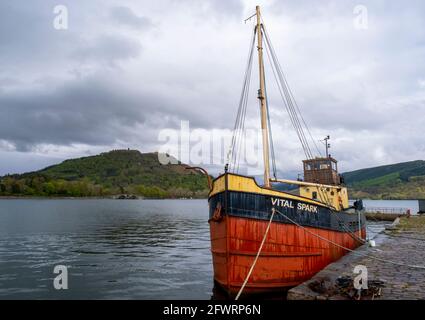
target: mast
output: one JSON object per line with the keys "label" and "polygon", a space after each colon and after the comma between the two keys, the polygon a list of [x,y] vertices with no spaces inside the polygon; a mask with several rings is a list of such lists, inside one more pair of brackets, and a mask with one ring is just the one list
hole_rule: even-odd
{"label": "mast", "polygon": [[260,7],[256,6],[257,27],[256,25],[258,40],[258,52],[259,68],[260,88],[258,92],[258,99],[260,100],[261,118],[262,139],[263,149],[264,171],[264,186],[270,189],[270,175],[269,152],[269,138],[267,122],[267,110],[265,92],[265,79],[263,57],[262,34],[261,26]]}

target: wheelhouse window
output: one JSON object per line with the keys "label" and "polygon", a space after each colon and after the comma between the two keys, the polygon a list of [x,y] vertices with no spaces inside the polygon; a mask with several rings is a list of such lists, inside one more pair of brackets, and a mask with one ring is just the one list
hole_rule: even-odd
{"label": "wheelhouse window", "polygon": [[329,169],[330,167],[330,163],[328,162],[323,162],[321,163],[320,164],[320,169]]}

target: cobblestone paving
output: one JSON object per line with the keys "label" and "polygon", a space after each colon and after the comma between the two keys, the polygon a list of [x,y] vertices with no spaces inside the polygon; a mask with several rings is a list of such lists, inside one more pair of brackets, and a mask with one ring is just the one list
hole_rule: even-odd
{"label": "cobblestone paving", "polygon": [[[317,274],[310,280],[288,291],[288,300],[309,299],[348,299],[347,297],[337,293],[317,293],[312,291],[308,285],[313,282],[322,281],[324,279],[329,283],[336,283],[336,279],[340,276],[357,276],[353,272],[355,265],[363,265],[367,267],[369,280],[380,280],[384,282],[384,286],[381,290],[381,296],[374,299],[387,300],[412,300],[425,299],[425,268],[412,268],[404,265],[425,266],[425,230],[421,228],[402,228],[397,230],[378,235],[375,239],[376,243],[376,247],[372,248],[365,245],[355,251],[363,254],[367,253],[369,257],[363,257],[353,253],[349,253],[338,261],[332,264]],[[371,256],[404,264],[403,266],[377,260],[370,257]]]}

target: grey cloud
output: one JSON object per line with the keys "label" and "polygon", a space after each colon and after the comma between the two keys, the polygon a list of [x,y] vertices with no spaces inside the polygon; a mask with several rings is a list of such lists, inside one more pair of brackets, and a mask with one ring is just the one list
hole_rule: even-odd
{"label": "grey cloud", "polygon": [[208,19],[218,20],[229,19],[229,18],[238,19],[242,22],[243,18],[242,14],[244,10],[244,4],[242,0],[228,0],[224,1],[220,0],[205,0],[201,1],[197,0],[170,0],[180,7],[185,6],[191,9],[195,9],[197,14],[201,17],[204,21]]}
{"label": "grey cloud", "polygon": [[[56,30],[53,26],[54,15],[53,8],[58,5],[57,1],[49,0],[38,2],[36,6],[26,1],[18,0],[13,2],[0,2],[0,57],[2,61],[2,67],[10,72],[21,72],[25,69],[31,76],[31,71],[38,72],[44,68],[46,72],[52,69],[74,68],[82,63],[91,63],[91,67],[106,63],[111,65],[115,62],[137,57],[142,49],[140,38],[133,38],[129,35],[120,33],[120,28],[110,28],[109,23],[104,17],[109,11],[109,7],[89,2],[83,3],[67,0],[61,2],[68,10],[69,30]],[[146,18],[145,30],[149,23]],[[93,14],[96,9],[98,15]]]}
{"label": "grey cloud", "polygon": [[[52,144],[60,146],[68,146],[74,144],[101,145],[112,145],[120,141],[130,141],[152,145],[156,143],[158,131],[163,128],[178,128],[180,124],[180,119],[191,119],[194,114],[189,107],[185,108],[171,96],[159,96],[155,93],[144,89],[133,90],[126,87],[124,83],[120,83],[120,79],[114,79],[114,69],[108,73],[104,73],[82,79],[69,81],[51,89],[44,88],[36,90],[14,91],[0,95],[0,138],[10,143],[19,151],[30,151],[40,144]],[[140,127],[140,131],[135,130]]]}
{"label": "grey cloud", "polygon": [[[97,145],[111,144],[121,137],[125,139],[126,128],[145,122],[145,116],[140,105],[142,103],[126,96],[117,85],[105,83],[100,80],[93,82],[86,80],[67,84],[50,92],[23,92],[7,94],[0,97],[0,137],[14,144],[18,150],[30,150],[35,145],[45,143],[49,144],[66,145],[74,143],[81,143]],[[153,99],[146,96],[139,100],[147,104]]]}
{"label": "grey cloud", "polygon": [[16,86],[22,83],[21,82],[19,79],[18,79],[11,77],[3,77],[5,78],[0,77],[0,90],[3,87]]}
{"label": "grey cloud", "polygon": [[85,45],[81,45],[80,48],[72,55],[77,59],[84,62],[105,62],[111,64],[117,61],[124,60],[131,58],[136,58],[140,53],[142,49],[140,42],[127,37],[119,36],[103,35],[93,40],[85,41]]}
{"label": "grey cloud", "polygon": [[53,58],[54,56],[56,60],[61,57],[61,52],[66,52],[72,49],[76,39],[76,35],[71,32],[59,32],[53,28],[53,20],[54,16],[52,12],[54,5],[49,6],[48,2],[38,2],[36,11],[27,1],[19,1],[14,1],[0,2],[0,58],[10,67],[30,65],[35,59],[39,62]]}
{"label": "grey cloud", "polygon": [[[11,145],[31,155],[39,146],[50,144],[61,147],[83,144],[96,150],[97,146],[114,146],[121,143],[141,144],[152,151],[157,147],[156,135],[159,129],[167,127],[179,128],[180,120],[190,120],[190,128],[232,128],[236,114],[247,50],[250,27],[242,20],[256,9],[246,7],[242,1],[194,0],[127,1],[120,7],[114,1],[62,1],[70,10],[70,29],[63,32],[54,30],[52,8],[58,2],[51,0],[33,2],[18,0],[0,2],[0,149],[9,150]],[[295,1],[277,1],[263,6],[262,11],[279,58],[287,74],[290,85],[312,131],[318,135],[331,134],[335,139],[332,152],[338,155],[346,168],[350,165],[358,167],[384,161],[406,160],[425,156],[422,134],[425,117],[423,89],[417,84],[425,79],[425,42],[425,2],[411,0],[409,4],[396,1],[364,1],[369,10],[370,29],[362,33],[352,29],[353,8],[357,1],[330,1],[299,0]],[[273,126],[278,121],[287,128],[288,119],[275,86],[268,83]],[[248,118],[258,119],[256,66],[254,66]],[[288,132],[281,132],[285,139],[275,136],[275,144],[282,157],[296,154],[286,148]],[[3,151],[2,158],[10,154],[10,162],[17,156]],[[382,149],[383,156],[373,154],[375,149]]]}
{"label": "grey cloud", "polygon": [[110,16],[112,20],[120,24],[128,26],[134,28],[138,29],[142,29],[151,28],[153,24],[150,19],[146,17],[137,15],[133,10],[128,7],[121,6],[117,6],[110,9]]}

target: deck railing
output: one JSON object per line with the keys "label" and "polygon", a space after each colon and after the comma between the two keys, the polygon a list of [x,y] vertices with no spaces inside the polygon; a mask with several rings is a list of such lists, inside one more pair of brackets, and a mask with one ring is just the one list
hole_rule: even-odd
{"label": "deck railing", "polygon": [[408,213],[406,212],[410,209],[409,208],[393,207],[366,207],[365,210],[368,213],[375,213],[380,214],[378,213],[388,214],[403,215]]}

